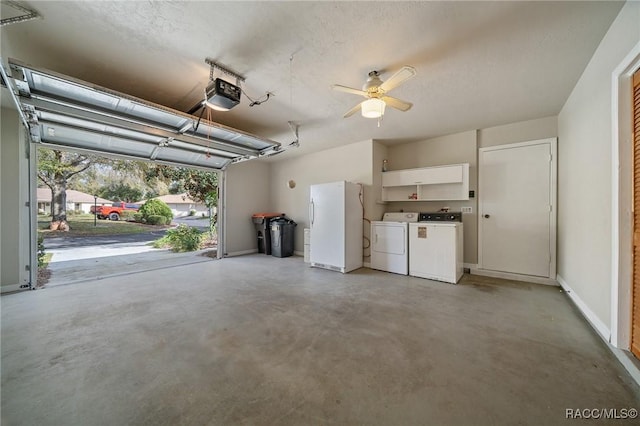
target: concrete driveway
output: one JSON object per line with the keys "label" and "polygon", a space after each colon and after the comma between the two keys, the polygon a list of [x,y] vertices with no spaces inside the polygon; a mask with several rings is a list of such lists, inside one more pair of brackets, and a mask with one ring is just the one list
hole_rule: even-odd
{"label": "concrete driveway", "polygon": [[[51,272],[51,277],[46,285],[51,286],[99,280],[104,278],[187,264],[213,260],[213,258],[203,255],[213,249],[184,253],[175,253],[167,249],[156,249],[152,247],[151,242],[163,236],[167,230],[138,234],[83,237],[62,237],[48,238],[44,240],[46,252],[53,255],[48,267]],[[188,222],[188,226],[198,226],[202,221],[194,222],[194,225]],[[208,230],[208,219],[205,226]]]}

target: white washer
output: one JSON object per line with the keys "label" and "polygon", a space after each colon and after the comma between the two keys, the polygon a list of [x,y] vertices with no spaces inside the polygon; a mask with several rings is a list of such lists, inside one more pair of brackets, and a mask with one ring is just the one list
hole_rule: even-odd
{"label": "white washer", "polygon": [[409,269],[409,243],[408,222],[417,222],[418,218],[418,213],[412,212],[396,212],[392,213],[385,213],[382,221],[371,221],[371,268],[399,274],[408,275]]}
{"label": "white washer", "polygon": [[456,221],[447,221],[457,215],[456,220],[461,220],[461,213],[434,214],[420,213],[420,221],[416,223],[411,223],[409,227],[409,244],[410,248],[409,275],[424,278],[456,284],[463,275],[463,223]]}

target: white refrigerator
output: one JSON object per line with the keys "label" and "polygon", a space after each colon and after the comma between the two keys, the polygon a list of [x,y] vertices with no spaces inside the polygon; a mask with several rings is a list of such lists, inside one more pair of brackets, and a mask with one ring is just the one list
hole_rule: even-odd
{"label": "white refrigerator", "polygon": [[309,220],[310,234],[310,266],[333,270],[345,273],[363,267],[363,208],[360,198],[361,187],[357,184],[343,181],[310,186]]}

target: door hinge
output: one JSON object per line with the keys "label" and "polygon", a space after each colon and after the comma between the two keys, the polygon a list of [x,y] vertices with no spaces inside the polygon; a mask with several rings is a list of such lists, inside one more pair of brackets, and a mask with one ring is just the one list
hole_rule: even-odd
{"label": "door hinge", "polygon": [[28,201],[25,202],[25,207],[30,207],[30,202]]}
{"label": "door hinge", "polygon": [[549,162],[552,162],[552,154],[549,154]]}
{"label": "door hinge", "polygon": [[29,264],[27,264],[26,266],[25,264],[25,269],[26,271],[30,271],[31,269]]}
{"label": "door hinge", "polygon": [[552,205],[549,205],[548,207],[548,211],[551,212],[552,212]]}

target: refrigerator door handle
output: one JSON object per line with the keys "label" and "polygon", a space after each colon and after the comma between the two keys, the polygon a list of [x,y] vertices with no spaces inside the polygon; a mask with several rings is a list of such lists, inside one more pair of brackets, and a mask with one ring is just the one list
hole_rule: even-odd
{"label": "refrigerator door handle", "polygon": [[311,225],[313,226],[314,222],[315,211],[314,204],[314,203],[312,199],[309,206],[309,212]]}

